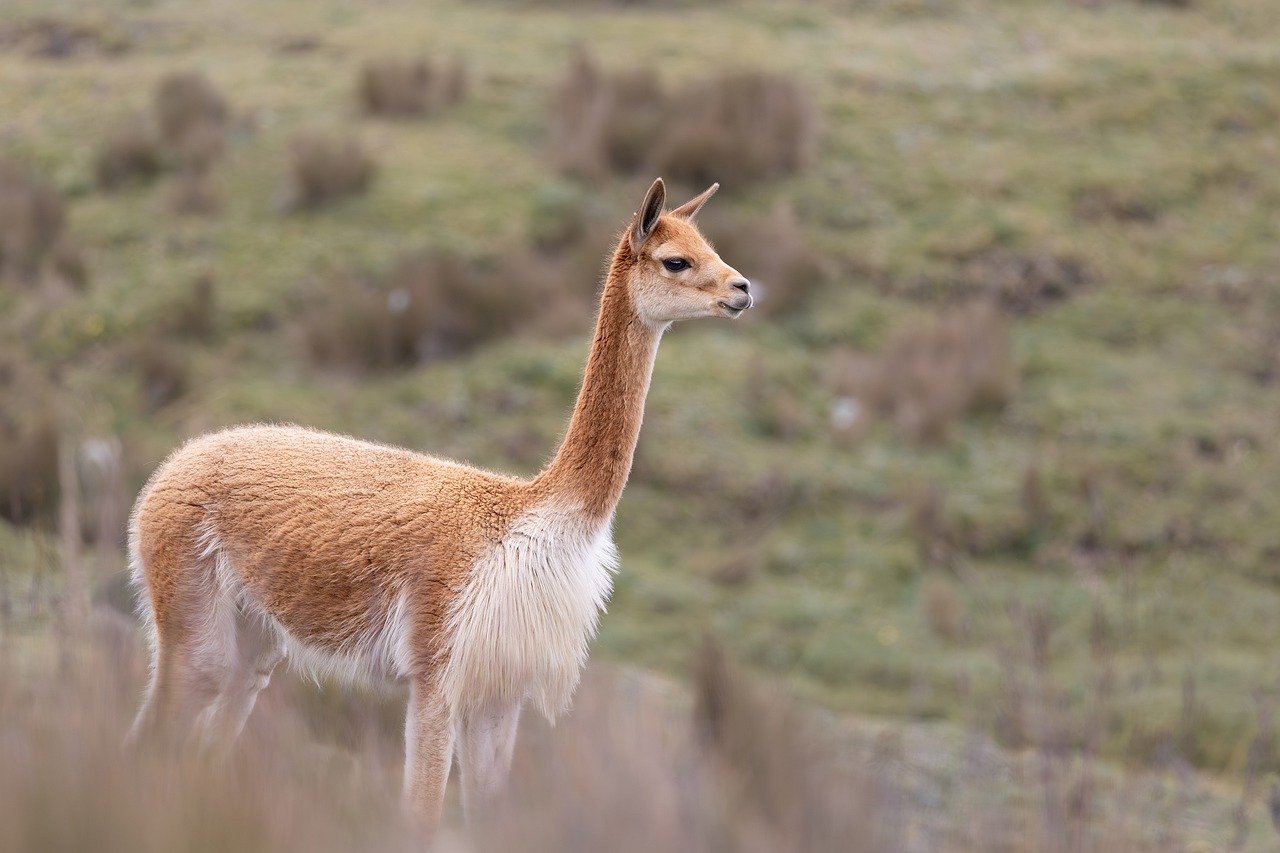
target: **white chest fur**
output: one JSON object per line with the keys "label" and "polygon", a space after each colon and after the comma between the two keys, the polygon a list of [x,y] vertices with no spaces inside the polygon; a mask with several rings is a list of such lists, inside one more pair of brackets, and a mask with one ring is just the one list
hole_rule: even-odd
{"label": "white chest fur", "polygon": [[611,592],[618,559],[608,523],[588,524],[578,512],[552,505],[537,506],[516,520],[499,544],[477,561],[466,587],[455,601],[448,620],[448,661],[442,678],[445,697],[455,712],[511,704],[529,698],[550,720],[567,709],[587,658],[588,648]]}

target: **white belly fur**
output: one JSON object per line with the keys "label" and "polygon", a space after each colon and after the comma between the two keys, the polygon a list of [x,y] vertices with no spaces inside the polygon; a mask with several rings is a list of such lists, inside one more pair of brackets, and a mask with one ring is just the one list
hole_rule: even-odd
{"label": "white belly fur", "polygon": [[534,508],[516,520],[500,543],[475,564],[466,587],[456,599],[448,618],[447,662],[442,680],[445,699],[456,714],[517,703],[529,698],[550,721],[568,708],[588,654],[588,647],[611,593],[618,562],[608,522],[590,525],[578,511],[551,504]]}

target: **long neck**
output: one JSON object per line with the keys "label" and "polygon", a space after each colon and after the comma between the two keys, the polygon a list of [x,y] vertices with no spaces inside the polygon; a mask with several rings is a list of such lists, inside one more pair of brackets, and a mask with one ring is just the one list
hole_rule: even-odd
{"label": "long neck", "polygon": [[661,331],[650,327],[636,313],[624,279],[632,262],[624,240],[613,260],[602,294],[596,329],[579,394],[564,440],[550,463],[534,481],[535,487],[580,506],[589,517],[600,521],[610,516],[616,508],[629,475],[638,438]]}

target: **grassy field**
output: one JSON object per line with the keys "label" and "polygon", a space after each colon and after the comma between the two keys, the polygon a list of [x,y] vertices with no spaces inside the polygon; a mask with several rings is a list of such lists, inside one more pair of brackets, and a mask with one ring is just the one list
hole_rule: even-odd
{"label": "grassy field", "polygon": [[[590,318],[585,308],[557,329],[506,334],[458,357],[380,371],[334,369],[309,359],[303,318],[344,274],[387,271],[401,253],[435,246],[486,259],[523,258],[551,200],[621,227],[652,174],[579,181],[559,176],[548,148],[551,94],[580,46],[616,71],[653,63],[673,87],[730,68],[769,70],[798,82],[818,114],[814,158],[792,176],[724,189],[711,205],[742,220],[789,204],[819,271],[801,299],[769,315],[675,329],[662,344],[633,479],[616,518],[623,567],[595,654],[681,676],[703,632],[714,631],[746,665],[827,709],[902,721],[943,720],[973,726],[1015,749],[1047,738],[1044,709],[1054,708],[1053,736],[1131,767],[1165,766],[1170,757],[1254,788],[1280,769],[1280,742],[1269,722],[1280,692],[1274,648],[1280,608],[1280,25],[1270,0],[1118,2],[943,0],[627,6],[525,3],[164,2],[7,2],[0,13],[0,154],[47,179],[68,201],[68,231],[84,255],[89,283],[81,289],[0,280],[0,361],[5,421],[21,426],[51,413],[69,441],[119,437],[128,495],[178,441],[206,429],[247,421],[289,421],[356,434],[522,473],[535,472],[557,442],[585,357]],[[839,366],[892,351],[895,335],[976,294],[994,295],[1007,317],[1016,382],[998,404],[959,413],[938,441],[918,441],[862,404],[853,430],[838,423],[853,399]],[[185,69],[205,74],[231,109],[225,153],[209,175],[221,209],[208,216],[174,214],[168,178],[107,194],[94,186],[94,155],[112,127],[149,107],[161,76]],[[472,81],[464,102],[420,121],[363,117],[353,96],[361,62],[390,55],[464,59]],[[283,214],[291,137],[302,130],[355,132],[378,165],[369,191],[314,212]],[[57,542],[40,528],[0,523],[9,644],[47,631]],[[93,34],[64,57],[42,56],[33,21],[57,19]],[[212,280],[212,329],[200,336],[174,328],[201,275]],[[596,285],[587,266],[564,286],[584,304]],[[105,578],[124,558],[107,549],[96,570]]]}

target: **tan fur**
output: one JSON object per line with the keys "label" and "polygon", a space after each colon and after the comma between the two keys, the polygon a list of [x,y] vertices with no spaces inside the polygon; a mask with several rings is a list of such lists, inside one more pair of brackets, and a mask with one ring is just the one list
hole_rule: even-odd
{"label": "tan fur", "polygon": [[[130,528],[131,559],[153,635],[155,673],[134,732],[154,727],[181,733],[195,721],[203,738],[235,736],[284,653],[304,666],[353,676],[376,675],[408,679],[412,694],[406,727],[406,797],[428,826],[436,823],[455,743],[460,742],[470,804],[487,800],[501,786],[522,701],[531,697],[551,717],[567,704],[611,584],[613,551],[608,529],[629,473],[660,335],[671,321],[694,316],[734,316],[749,305],[745,280],[720,260],[690,220],[715,187],[670,214],[661,214],[666,191],[658,180],[613,254],[583,382],[564,440],[545,470],[527,481],[404,450],[293,426],[248,426],[199,437],[179,448],[159,468],[138,498]],[[690,260],[692,268],[672,273],[661,262],[677,256]]]}

